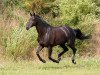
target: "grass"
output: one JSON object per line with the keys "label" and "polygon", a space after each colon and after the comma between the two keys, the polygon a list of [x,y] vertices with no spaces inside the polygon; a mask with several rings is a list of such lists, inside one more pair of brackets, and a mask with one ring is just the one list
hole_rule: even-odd
{"label": "grass", "polygon": [[58,64],[48,61],[46,62],[48,63],[44,64],[39,61],[25,61],[11,62],[12,61],[8,62],[4,62],[3,64],[0,64],[0,75],[99,75],[100,71],[100,59],[89,58],[87,59],[77,59],[77,63],[76,65],[72,64],[70,60],[69,59],[65,60],[63,60]]}

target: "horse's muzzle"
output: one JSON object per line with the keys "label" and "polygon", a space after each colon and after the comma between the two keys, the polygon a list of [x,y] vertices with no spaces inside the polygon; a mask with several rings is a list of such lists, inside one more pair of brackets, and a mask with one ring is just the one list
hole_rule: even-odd
{"label": "horse's muzzle", "polygon": [[26,27],[26,30],[29,30],[29,27]]}

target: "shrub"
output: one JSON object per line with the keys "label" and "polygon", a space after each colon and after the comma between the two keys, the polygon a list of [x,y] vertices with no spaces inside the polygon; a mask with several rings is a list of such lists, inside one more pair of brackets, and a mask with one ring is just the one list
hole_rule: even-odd
{"label": "shrub", "polygon": [[7,42],[6,51],[6,55],[7,55],[16,59],[16,58],[20,57],[18,58],[24,58],[22,57],[27,58],[28,58],[28,53],[32,51],[28,51],[31,50],[35,47],[36,44],[37,46],[36,39],[37,35],[34,29],[30,29],[30,31],[26,31],[25,27],[20,27],[22,28],[17,27],[19,28],[14,28],[11,33],[9,37],[7,37],[7,39],[6,44]]}

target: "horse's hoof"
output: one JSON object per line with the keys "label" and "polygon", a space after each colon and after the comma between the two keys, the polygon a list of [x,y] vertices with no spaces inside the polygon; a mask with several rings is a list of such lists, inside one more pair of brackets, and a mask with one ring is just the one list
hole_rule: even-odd
{"label": "horse's hoof", "polygon": [[62,60],[60,59],[62,58],[58,58],[58,61]]}
{"label": "horse's hoof", "polygon": [[57,61],[54,62],[59,63],[58,59]]}
{"label": "horse's hoof", "polygon": [[71,61],[73,62],[71,63],[76,64],[76,61],[74,60]]}
{"label": "horse's hoof", "polygon": [[44,63],[46,63],[46,61],[44,60],[41,61]]}

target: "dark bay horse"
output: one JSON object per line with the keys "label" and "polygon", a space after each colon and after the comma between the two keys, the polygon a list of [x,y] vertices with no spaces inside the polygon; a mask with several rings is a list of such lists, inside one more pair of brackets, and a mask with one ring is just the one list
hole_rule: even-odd
{"label": "dark bay horse", "polygon": [[[39,45],[37,49],[37,52],[36,53],[40,61],[43,61],[41,62],[46,63],[46,61],[41,58],[39,54],[40,51],[45,47],[49,48],[48,49],[48,58],[52,61],[58,63],[59,63],[60,59],[61,61],[61,57],[66,51],[67,53],[68,49],[65,44],[66,42],[68,46],[72,49],[73,53],[72,59],[72,63],[76,64],[75,57],[76,50],[75,45],[75,38],[77,38],[81,40],[86,39],[86,38],[79,29],[73,29],[68,26],[64,26],[56,27],[51,26],[38,15],[37,15],[34,13],[31,14],[30,12],[30,18],[26,25],[26,29],[28,30],[32,27],[35,26],[38,33],[38,40],[37,38]],[[58,45],[62,47],[63,49],[63,51],[62,52],[58,54],[58,60],[56,60],[51,57],[52,51],[52,47],[56,46],[57,45]]]}

